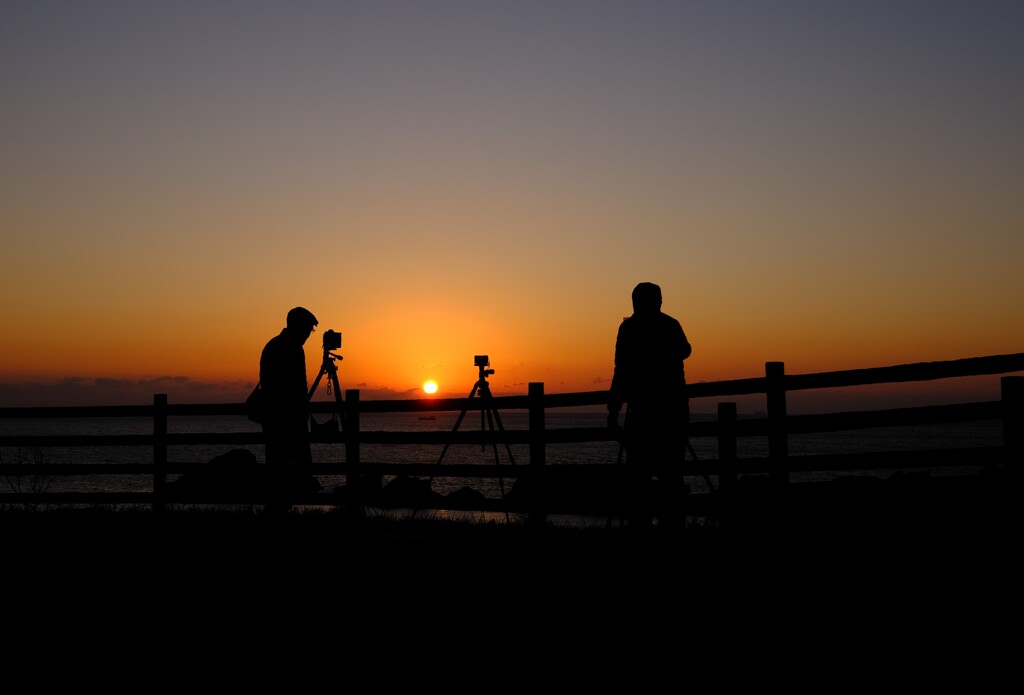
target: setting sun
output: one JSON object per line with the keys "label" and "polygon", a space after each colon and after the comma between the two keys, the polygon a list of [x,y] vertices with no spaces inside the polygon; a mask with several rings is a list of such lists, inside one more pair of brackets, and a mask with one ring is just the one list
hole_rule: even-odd
{"label": "setting sun", "polygon": [[431,381],[426,381],[423,385],[423,391],[428,394],[433,394],[437,392],[438,386],[435,381],[429,380]]}

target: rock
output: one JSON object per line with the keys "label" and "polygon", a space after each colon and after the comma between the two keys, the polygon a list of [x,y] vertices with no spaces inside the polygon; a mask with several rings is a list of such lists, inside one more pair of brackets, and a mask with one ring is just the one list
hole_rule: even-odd
{"label": "rock", "polygon": [[[233,449],[212,459],[204,466],[182,475],[167,485],[168,491],[172,496],[194,497],[239,496],[262,496],[272,489],[278,490],[282,483],[271,481],[268,467],[257,459],[254,453],[246,449]],[[315,475],[292,474],[286,483],[292,492],[314,492],[323,489]]]}

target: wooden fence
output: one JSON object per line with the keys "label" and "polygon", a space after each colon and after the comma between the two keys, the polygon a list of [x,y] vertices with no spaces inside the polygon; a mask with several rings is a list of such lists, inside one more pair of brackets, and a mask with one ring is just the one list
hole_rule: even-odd
{"label": "wooden fence", "polygon": [[[1019,473],[1024,445],[1024,377],[1012,373],[1024,371],[1024,353],[958,360],[796,375],[786,374],[782,362],[767,362],[764,377],[690,384],[690,401],[735,396],[764,395],[764,416],[739,419],[735,401],[719,401],[716,420],[691,423],[691,438],[717,438],[718,457],[686,462],[686,475],[718,478],[717,491],[725,498],[744,475],[763,474],[778,486],[786,486],[793,472],[935,467],[971,463],[1007,466]],[[579,487],[606,484],[622,467],[604,464],[546,465],[547,445],[615,441],[608,427],[547,429],[546,414],[553,409],[604,405],[608,391],[546,394],[542,383],[530,383],[527,395],[494,397],[490,403],[494,410],[527,410],[528,428],[502,430],[503,443],[526,445],[529,455],[525,465],[421,464],[363,461],[360,445],[494,444],[489,431],[417,432],[363,431],[360,416],[369,413],[476,411],[486,406],[481,399],[361,400],[359,390],[345,391],[342,432],[313,434],[313,442],[344,444],[344,461],[314,461],[311,475],[346,476],[350,493],[343,504],[365,505],[367,492],[354,484],[369,477],[387,476],[528,479],[534,491],[550,488],[557,477]],[[262,433],[168,433],[169,416],[244,415],[243,404],[171,404],[165,394],[157,394],[149,406],[46,407],[0,408],[0,419],[41,418],[145,417],[153,421],[152,435],[0,435],[0,452],[51,447],[144,446],[152,450],[151,461],[121,464],[0,462],[0,474],[9,480],[34,476],[151,475],[151,492],[68,492],[26,491],[11,487],[0,493],[0,505],[35,504],[70,505],[149,505],[158,512],[173,504],[259,504],[250,494],[191,497],[176,494],[168,483],[175,476],[201,471],[206,463],[168,462],[169,445],[208,445],[234,447],[262,444]],[[787,415],[787,394],[795,391],[943,379],[982,375],[1003,375],[1000,401],[805,415]],[[975,421],[1002,421],[1002,445],[956,449],[794,456],[789,455],[790,435]],[[539,520],[558,512],[573,513],[552,496],[534,494],[526,508],[516,508]],[[737,442],[740,437],[766,437],[768,456],[738,458]],[[340,505],[339,499],[329,492],[297,493],[290,500],[298,505]],[[504,500],[481,500],[475,511],[509,511]],[[335,413],[336,403],[313,402],[313,413]],[[442,500],[432,507],[447,508]]]}

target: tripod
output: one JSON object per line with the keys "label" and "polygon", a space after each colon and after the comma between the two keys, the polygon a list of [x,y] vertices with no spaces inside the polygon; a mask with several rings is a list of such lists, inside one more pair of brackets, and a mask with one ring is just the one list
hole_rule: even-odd
{"label": "tripod", "polygon": [[[339,355],[333,354],[327,346],[323,348],[323,359],[319,373],[309,391],[308,400],[311,400],[324,376],[328,375],[327,394],[331,396],[332,388],[335,398],[336,409],[332,417],[333,431],[343,431],[344,421],[341,415],[344,409],[344,403],[338,379],[336,361],[344,358]],[[328,422],[320,427],[329,426]],[[318,424],[313,420],[313,427]]]}
{"label": "tripod", "polygon": [[[624,440],[620,438],[617,460],[616,464],[621,464],[625,447]],[[695,461],[700,461],[688,437],[686,438],[686,448]],[[703,472],[702,475],[710,490],[714,492],[715,488],[706,472]],[[627,404],[627,408],[624,420],[623,431],[627,429],[630,414],[630,410]],[[685,458],[685,450],[684,455]]]}
{"label": "tripod", "polygon": [[[623,426],[623,436],[619,436],[619,445],[616,465],[621,465],[623,461],[623,454],[626,449],[625,437],[629,430],[629,422],[631,413],[631,409],[627,406]],[[688,450],[694,461],[700,461],[687,435],[682,455],[685,463],[686,453]],[[712,483],[710,478],[706,472],[701,473],[708,487],[713,494],[717,490]],[[612,521],[613,513],[608,513],[607,524],[610,528]]]}
{"label": "tripod", "polygon": [[[468,398],[472,399],[478,394],[485,405],[481,408],[481,431],[489,430],[493,436],[495,432],[495,422],[499,431],[504,435],[504,428],[498,411],[493,404],[493,398],[486,377],[494,373],[494,369],[487,369],[489,361],[487,356],[475,356],[475,364],[479,370],[478,379],[470,391]],[[460,412],[452,430],[453,435],[458,430],[468,411],[468,406]],[[495,464],[500,465],[496,437],[492,442]],[[511,447],[506,439],[504,443],[511,464],[515,465]],[[449,441],[444,447],[437,462],[438,466],[442,462],[451,442]],[[503,499],[505,494],[503,480],[499,476],[499,485]],[[482,450],[486,450],[486,443],[482,443]],[[430,482],[434,479],[431,475]]]}

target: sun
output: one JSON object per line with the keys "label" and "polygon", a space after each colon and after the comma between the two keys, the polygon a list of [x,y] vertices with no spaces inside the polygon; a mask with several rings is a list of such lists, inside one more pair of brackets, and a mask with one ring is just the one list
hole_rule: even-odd
{"label": "sun", "polygon": [[433,394],[437,392],[438,386],[436,382],[432,380],[427,380],[423,385],[423,391],[428,394]]}

